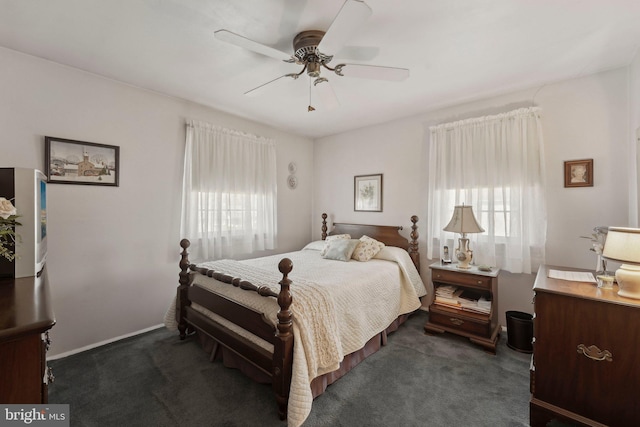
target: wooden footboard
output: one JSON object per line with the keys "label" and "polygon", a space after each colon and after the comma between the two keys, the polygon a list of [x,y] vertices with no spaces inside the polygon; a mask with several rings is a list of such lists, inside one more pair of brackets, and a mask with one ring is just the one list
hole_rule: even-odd
{"label": "wooden footboard", "polygon": [[[179,243],[182,248],[180,263],[179,286],[177,291],[176,318],[181,339],[185,339],[188,332],[197,330],[211,337],[218,343],[226,347],[271,377],[280,419],[286,419],[293,360],[293,316],[290,308],[292,301],[290,289],[291,281],[288,276],[294,266],[288,257],[281,260],[278,267],[283,276],[280,282],[280,292],[276,293],[267,287],[255,285],[247,281],[205,268],[200,268],[189,262],[187,249],[190,245],[189,240],[184,239]],[[203,274],[216,280],[248,291],[252,291],[264,297],[275,297],[280,308],[277,316],[278,322],[275,328],[266,320],[263,314],[228,298],[208,291],[198,286],[191,286],[193,274]],[[272,354],[260,346],[234,333],[227,328],[190,307],[192,302],[203,306],[220,316],[272,344],[274,349]]]}

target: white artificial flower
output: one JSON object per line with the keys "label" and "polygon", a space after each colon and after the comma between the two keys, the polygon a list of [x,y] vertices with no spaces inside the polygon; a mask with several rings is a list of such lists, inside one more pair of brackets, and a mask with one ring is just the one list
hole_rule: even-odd
{"label": "white artificial flower", "polygon": [[11,202],[11,201],[3,197],[0,197],[0,217],[3,219],[7,219],[10,217],[8,216],[16,215],[17,211],[15,207]]}

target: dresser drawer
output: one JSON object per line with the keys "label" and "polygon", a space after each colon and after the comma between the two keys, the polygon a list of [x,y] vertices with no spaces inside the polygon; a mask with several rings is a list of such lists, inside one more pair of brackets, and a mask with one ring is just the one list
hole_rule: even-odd
{"label": "dresser drawer", "polygon": [[431,323],[462,332],[483,337],[487,337],[491,336],[491,328],[489,316],[482,319],[466,315],[466,313],[460,310],[455,310],[441,309],[435,305],[430,307],[429,322]]}
{"label": "dresser drawer", "polygon": [[640,371],[637,367],[637,352],[640,347],[640,330],[636,327],[640,322],[640,311],[636,308],[566,295],[536,291],[535,304],[536,316],[534,320],[535,343],[534,347],[535,379],[534,396],[540,400],[601,423],[609,425],[635,425],[640,418],[640,407],[629,402],[630,397],[640,395]]}
{"label": "dresser drawer", "polygon": [[475,275],[459,272],[443,270],[438,270],[434,269],[432,272],[432,281],[436,282],[452,284],[462,286],[466,286],[484,289],[491,289],[491,284],[492,278],[478,275]]}

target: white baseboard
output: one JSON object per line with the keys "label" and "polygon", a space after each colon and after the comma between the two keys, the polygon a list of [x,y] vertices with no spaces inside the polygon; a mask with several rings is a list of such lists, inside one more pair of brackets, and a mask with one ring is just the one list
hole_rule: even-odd
{"label": "white baseboard", "polygon": [[159,328],[164,327],[164,324],[161,324],[153,326],[147,328],[123,335],[96,343],[76,349],[72,350],[62,353],[47,357],[47,360],[54,360],[66,357],[111,343],[134,336],[148,332]]}

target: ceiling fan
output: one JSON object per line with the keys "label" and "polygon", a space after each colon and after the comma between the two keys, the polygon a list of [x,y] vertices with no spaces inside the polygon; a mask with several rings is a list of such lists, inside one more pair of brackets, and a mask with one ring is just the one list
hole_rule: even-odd
{"label": "ceiling fan", "polygon": [[[401,81],[409,77],[409,70],[404,68],[357,64],[340,63],[332,67],[328,65],[333,59],[333,53],[337,53],[344,45],[348,39],[364,21],[368,19],[372,12],[371,8],[361,0],[346,0],[327,31],[315,30],[302,31],[293,38],[293,55],[284,52],[241,36],[225,29],[217,30],[214,34],[217,39],[269,57],[302,66],[299,72],[285,74],[263,84],[246,92],[245,95],[255,95],[270,84],[284,78],[296,79],[305,73],[313,80],[313,84],[326,108],[330,109],[338,107],[338,100],[327,78],[320,76],[323,68],[334,73],[339,76],[394,81]],[[315,111],[310,101],[308,111]]]}

